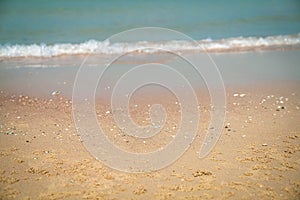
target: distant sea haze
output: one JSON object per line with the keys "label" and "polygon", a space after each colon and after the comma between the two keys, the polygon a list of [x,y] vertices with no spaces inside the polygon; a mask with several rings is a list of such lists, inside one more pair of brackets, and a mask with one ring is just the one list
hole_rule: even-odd
{"label": "distant sea haze", "polygon": [[184,33],[196,40],[203,40],[207,39],[216,40],[241,37],[245,38],[252,37],[261,37],[295,35],[300,33],[300,0],[280,0],[264,1],[258,0],[200,1],[196,0],[184,1],[162,0],[142,1],[124,1],[120,0],[108,1],[101,1],[95,0],[87,1],[75,0],[49,1],[29,0],[25,2],[21,0],[0,1],[0,36],[1,52],[3,56],[3,46],[22,45],[44,45],[66,44],[70,43],[75,44],[80,44],[90,41],[103,41],[112,35],[129,29],[141,27],[161,27],[173,29]]}

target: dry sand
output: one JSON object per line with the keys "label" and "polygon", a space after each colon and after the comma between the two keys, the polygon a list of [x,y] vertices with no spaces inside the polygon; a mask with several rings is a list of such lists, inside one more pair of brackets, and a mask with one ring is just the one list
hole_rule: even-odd
{"label": "dry sand", "polygon": [[[227,88],[227,114],[222,135],[213,151],[203,160],[198,159],[198,153],[202,143],[209,119],[209,105],[207,101],[200,105],[201,115],[201,122],[197,136],[190,148],[180,159],[168,167],[152,173],[131,174],[113,170],[91,156],[85,148],[76,133],[72,117],[72,102],[59,96],[52,99],[37,99],[25,96],[14,96],[1,92],[0,104],[0,199],[300,199],[300,109],[300,92],[297,84],[290,87],[275,87],[269,88],[262,86],[254,88]],[[123,148],[135,151],[150,151],[170,141],[176,130],[176,122],[178,115],[178,106],[174,103],[174,99],[170,98],[166,105],[170,120],[158,138],[144,142],[136,141],[125,135],[113,124],[111,116],[105,113],[107,109],[105,106],[98,106],[97,111],[99,119],[105,130],[109,133],[108,137]],[[142,119],[147,119],[146,106],[149,102],[137,102],[138,108],[133,108],[132,115],[139,123],[148,123]]]}

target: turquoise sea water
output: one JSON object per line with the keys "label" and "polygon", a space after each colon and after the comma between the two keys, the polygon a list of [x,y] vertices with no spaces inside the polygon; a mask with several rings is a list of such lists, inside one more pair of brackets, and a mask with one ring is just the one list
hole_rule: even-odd
{"label": "turquoise sea water", "polygon": [[26,1],[20,0],[0,0],[0,44],[26,44],[43,43],[47,44],[62,43],[80,43],[92,39],[101,41],[114,34],[132,28],[147,26],[156,26],[168,28],[180,31],[198,40],[207,38],[216,39],[241,36],[245,37],[252,36],[262,36],[285,35],[295,34],[300,32],[300,0],[231,0],[227,1],[221,0],[212,1],[190,0],[186,1],[170,0],[153,0],[149,1],[135,0],[137,1],[130,0],[126,1],[120,0],[105,1],[91,0],[87,1],[77,0],[30,0]]}
{"label": "turquoise sea water", "polygon": [[[154,0],[150,1],[134,0],[125,1],[121,0],[104,1],[92,0],[87,1],[77,0],[30,0],[26,1],[18,0],[0,0],[0,58],[25,57],[31,56],[38,57],[48,57],[62,55],[84,54],[94,52],[109,54],[113,53],[126,52],[133,45],[123,44],[112,47],[110,43],[104,40],[115,34],[132,28],[149,27],[162,27],[179,31],[200,42],[205,50],[228,50],[244,48],[256,48],[272,46],[296,45],[300,46],[300,0],[232,0],[224,1],[220,0],[212,1],[190,0],[185,1],[173,0]],[[173,42],[163,44],[166,49],[179,50],[178,46],[184,49],[194,49],[187,44]]]}

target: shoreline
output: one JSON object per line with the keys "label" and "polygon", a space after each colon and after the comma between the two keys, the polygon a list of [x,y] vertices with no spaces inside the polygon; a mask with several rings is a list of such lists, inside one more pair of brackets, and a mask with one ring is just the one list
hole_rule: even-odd
{"label": "shoreline", "polygon": [[[177,35],[170,30],[152,27],[147,27],[148,31],[145,32],[141,29],[135,29],[136,33],[144,34],[145,39],[139,42],[138,38],[119,38],[120,35],[114,35],[101,41],[93,39],[91,39],[78,43],[58,43],[46,44],[42,43],[24,44],[0,44],[0,60],[11,59],[50,58],[48,57],[56,58],[68,56],[71,57],[92,55],[95,56],[114,56],[120,54],[158,53],[166,51],[181,53],[201,53],[205,52],[210,53],[234,53],[269,51],[277,51],[300,50],[300,45],[299,38],[300,34],[298,33],[286,35],[258,36],[238,37],[233,37],[214,39],[209,38],[205,39],[195,40],[186,35]],[[153,34],[147,35],[147,34],[155,29],[161,31],[161,37],[156,38]],[[170,31],[169,37],[166,41],[163,31]],[[123,32],[120,34],[127,34]]]}
{"label": "shoreline", "polygon": [[[268,52],[262,52],[219,54],[211,54],[212,58],[217,66],[226,87],[235,87],[268,85],[276,87],[282,84],[298,84],[300,72],[298,65],[300,51],[285,51],[281,52],[273,51]],[[77,73],[84,58],[79,56],[77,60],[67,59],[57,59],[37,60],[30,65],[47,66],[45,67],[27,67],[24,62],[9,64],[5,62],[0,63],[0,91],[10,92],[12,94],[33,96],[47,98],[51,98],[54,91],[58,91],[61,95],[70,99],[72,95],[74,81]],[[109,83],[114,81],[113,77],[119,73],[118,69],[123,66],[129,69],[129,65],[135,66],[143,64],[148,61],[143,61],[144,58],[151,62],[158,58],[158,62],[172,66],[172,62],[178,62],[175,60],[168,60],[168,55],[154,54],[149,57],[130,57],[119,60],[110,67],[110,73],[106,74],[101,78],[104,84]],[[201,90],[207,88],[202,77],[198,75],[194,77],[194,73],[188,65],[186,68],[182,68],[182,71],[190,82],[195,90]],[[110,58],[94,57],[89,60],[91,71],[97,69],[99,62],[103,65]],[[203,65],[212,66],[209,60],[204,55],[203,60]],[[200,66],[199,71],[207,69]],[[26,67],[14,68],[17,66],[24,66]],[[58,64],[60,64],[56,67],[50,67]],[[112,84],[109,88],[113,88]]]}
{"label": "shoreline", "polygon": [[[281,46],[283,45],[266,46],[262,45],[257,47],[242,47],[230,49],[215,49],[211,50],[207,49],[199,50],[176,50],[175,53],[182,54],[182,53],[187,54],[194,54],[199,53],[201,54],[206,53],[214,55],[223,54],[234,54],[257,53],[279,52],[294,51],[300,51],[300,44],[290,45]],[[100,57],[104,58],[112,56],[116,56],[117,57],[123,54],[117,53],[111,54],[99,53],[87,52],[89,53],[67,54],[58,55],[50,56],[31,56],[9,57],[0,57],[0,61],[3,62],[10,63],[8,62],[16,63],[20,61],[28,62],[28,60],[33,63],[38,62],[45,62],[53,60],[58,63],[71,60],[74,61],[74,59],[83,60],[86,56],[95,57],[95,58]],[[149,54],[156,54],[165,53],[164,51],[160,52],[140,52],[137,50],[133,50],[135,51],[130,51],[125,53],[130,53],[134,55],[145,54],[145,55]],[[171,49],[165,52],[173,52]]]}

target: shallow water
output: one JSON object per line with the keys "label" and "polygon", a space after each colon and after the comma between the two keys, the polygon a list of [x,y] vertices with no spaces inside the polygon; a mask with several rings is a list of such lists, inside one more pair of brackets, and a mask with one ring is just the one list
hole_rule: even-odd
{"label": "shallow water", "polygon": [[[268,51],[264,52],[226,53],[210,54],[219,70],[226,87],[246,85],[251,86],[268,84],[268,85],[284,83],[299,83],[300,79],[300,72],[299,63],[300,51]],[[52,91],[60,91],[62,95],[71,98],[72,91],[75,78],[84,57],[75,57],[78,59],[62,58],[55,60],[32,60],[32,64],[27,58],[26,68],[21,62],[17,63],[11,62],[0,63],[0,90],[16,94],[23,94],[44,97],[51,97]],[[199,76],[191,66],[176,64],[176,60],[163,60],[164,56],[157,54],[153,54],[147,59],[141,59],[142,62],[138,63],[136,57],[128,60],[121,60],[112,64],[100,79],[98,87],[109,86],[113,90],[114,84],[119,78],[129,70],[143,62],[147,63],[155,58],[160,57],[162,64],[167,64],[176,68],[184,75],[194,88],[205,88],[205,83],[203,77]],[[98,58],[90,59],[90,76],[86,76],[86,87],[90,87],[88,84],[90,79],[95,76],[94,72],[99,71],[100,62]],[[208,70],[212,65],[211,61],[203,54],[192,54],[200,59],[200,65],[196,66],[199,71]],[[17,68],[13,65],[21,66],[21,68]],[[178,83],[174,78],[173,83]],[[59,67],[53,67],[53,65],[59,65]],[[214,79],[213,74],[210,79]],[[157,77],[161,76],[157,73]],[[165,78],[172,78],[171,76]]]}

